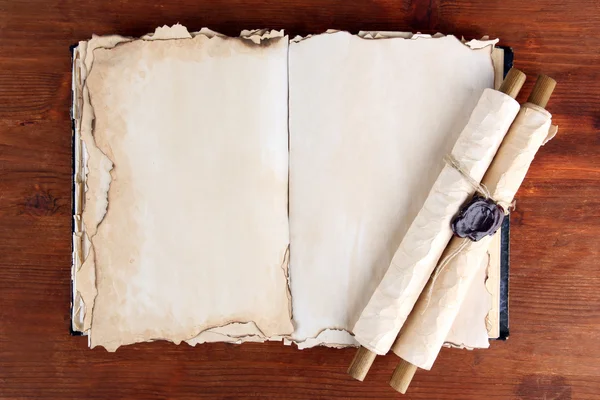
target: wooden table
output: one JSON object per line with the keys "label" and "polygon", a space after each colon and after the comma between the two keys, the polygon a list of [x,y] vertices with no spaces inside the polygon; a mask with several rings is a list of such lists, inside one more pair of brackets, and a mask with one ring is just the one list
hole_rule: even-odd
{"label": "wooden table", "polygon": [[512,214],[511,337],[507,342],[494,342],[487,351],[443,350],[432,371],[417,373],[406,399],[600,399],[600,151],[600,3],[596,0],[478,0],[368,1],[358,2],[338,0],[235,1],[176,0],[149,2],[140,0],[88,1],[0,0],[0,398],[47,397],[60,398],[244,398],[303,399],[398,398],[387,382],[397,360],[393,355],[378,358],[365,382],[352,381],[345,371],[355,351],[320,348],[302,351],[276,343],[265,344],[178,346],[164,342],[129,346],[111,354],[102,349],[88,350],[85,338],[69,336],[71,244],[71,128],[69,116],[71,80],[69,46],[96,33],[139,36],[153,30],[155,26],[180,22],[195,30],[205,26],[234,36],[243,28],[284,28],[292,34],[308,34],[331,28],[350,30],[400,30],[449,33],[474,38],[487,34],[514,48],[517,66],[530,76],[520,101],[527,95],[537,73],[544,72],[560,82],[548,107],[560,128],[558,136],[540,151],[518,195],[517,211]]}

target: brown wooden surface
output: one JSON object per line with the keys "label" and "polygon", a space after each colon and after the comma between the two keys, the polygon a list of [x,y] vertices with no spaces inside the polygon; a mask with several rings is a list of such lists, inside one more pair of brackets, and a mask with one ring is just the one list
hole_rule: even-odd
{"label": "brown wooden surface", "polygon": [[507,342],[495,342],[485,351],[443,350],[432,372],[418,371],[406,397],[412,399],[600,399],[600,135],[600,3],[596,0],[493,0],[353,1],[347,0],[224,1],[178,0],[148,2],[140,0],[89,1],[75,0],[0,0],[0,398],[49,397],[60,398],[225,398],[322,399],[399,398],[387,383],[398,360],[392,355],[378,358],[365,382],[354,381],[345,372],[356,350],[313,349],[302,351],[276,343],[267,344],[179,346],[163,342],[130,346],[111,354],[102,349],[88,350],[85,338],[69,336],[71,241],[71,136],[69,112],[71,78],[69,46],[96,34],[142,35],[163,24],[180,22],[194,29],[207,26],[227,34],[237,34],[242,28],[281,27],[293,34],[307,34],[331,28],[350,30],[405,30],[452,33],[470,38],[487,34],[514,48],[517,66],[530,76],[519,100],[525,100],[537,73],[544,72],[560,82],[548,107],[560,127],[558,136],[540,151],[518,196],[517,211],[512,215],[511,336]]}

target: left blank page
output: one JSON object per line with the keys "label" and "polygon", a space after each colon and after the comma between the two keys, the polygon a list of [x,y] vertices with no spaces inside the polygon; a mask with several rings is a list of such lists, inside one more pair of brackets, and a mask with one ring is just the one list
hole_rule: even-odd
{"label": "left blank page", "polygon": [[[193,338],[203,331],[235,322],[254,322],[264,336],[287,335],[292,332],[287,275],[287,257],[289,234],[287,213],[288,169],[287,108],[287,37],[268,39],[257,44],[248,39],[198,36],[186,39],[126,42],[112,48],[98,48],[93,51],[93,64],[86,83],[95,119],[93,127],[94,143],[85,143],[85,147],[97,146],[113,163],[106,214],[91,239],[93,266],[84,263],[84,268],[95,268],[96,294],[89,333],[91,346],[101,345],[111,351],[124,344],[161,339],[179,342]],[[103,172],[89,168],[88,175]]]}

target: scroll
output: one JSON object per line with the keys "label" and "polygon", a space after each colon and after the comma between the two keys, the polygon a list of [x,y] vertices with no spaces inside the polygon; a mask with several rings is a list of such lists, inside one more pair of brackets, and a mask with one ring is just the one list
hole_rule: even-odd
{"label": "scroll", "polygon": [[[445,252],[448,262],[441,268],[442,262],[420,297],[391,350],[402,359],[391,379],[390,383],[397,391],[405,392],[416,367],[429,370],[432,366],[447,336],[481,264],[486,262],[487,252],[493,236],[488,235],[475,242],[467,238],[453,237]],[[554,80],[545,76],[540,76],[527,102],[523,105],[483,179],[482,183],[497,204],[511,204],[537,152],[547,139],[551,122],[551,115],[544,108],[556,84]]]}
{"label": "scroll", "polygon": [[473,195],[475,190],[470,182],[463,177],[464,172],[477,182],[482,179],[503,139],[519,110],[519,105],[515,99],[525,79],[523,72],[512,69],[504,81],[500,91],[486,89],[481,97],[451,152],[452,157],[462,166],[463,174],[453,166],[447,164],[437,178],[422,208],[413,222],[392,259],[390,267],[365,308],[354,328],[355,337],[362,346],[347,372],[357,380],[363,380],[376,355],[385,355],[391,347],[452,236],[450,222],[463,203]]}

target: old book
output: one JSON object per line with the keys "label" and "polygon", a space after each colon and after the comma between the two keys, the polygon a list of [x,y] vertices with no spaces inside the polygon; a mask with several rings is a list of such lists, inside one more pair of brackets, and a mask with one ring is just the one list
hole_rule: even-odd
{"label": "old book", "polygon": [[[351,330],[389,265],[393,255],[443,167],[443,157],[449,152],[484,90],[502,79],[494,41],[462,41],[454,37],[364,31],[357,35],[337,31],[291,40],[281,31],[245,31],[238,37],[227,37],[206,29],[193,33],[178,25],[160,28],[139,40],[117,36],[95,37],[74,49],[74,105],[75,177],[73,330],[87,333],[91,347],[99,345],[111,351],[124,344],[156,340],[191,343],[283,340],[301,347],[357,345]],[[471,320],[454,328],[454,333],[470,328]],[[496,257],[487,268],[499,268]],[[472,342],[481,343],[481,333]]]}

